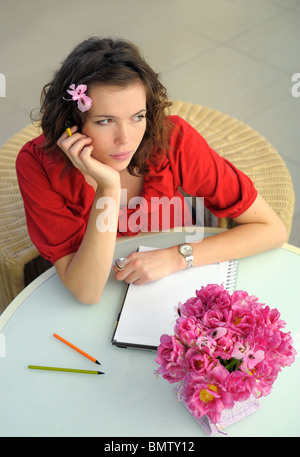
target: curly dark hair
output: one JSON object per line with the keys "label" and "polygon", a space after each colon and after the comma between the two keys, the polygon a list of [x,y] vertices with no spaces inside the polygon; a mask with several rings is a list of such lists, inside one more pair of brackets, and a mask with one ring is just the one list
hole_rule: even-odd
{"label": "curly dark hair", "polygon": [[[172,105],[168,99],[166,90],[159,80],[158,74],[147,64],[137,47],[128,41],[118,39],[91,37],[77,46],[63,62],[60,68],[55,74],[52,81],[43,87],[41,98],[41,106],[40,113],[42,130],[46,139],[44,146],[46,151],[50,153],[57,149],[57,141],[65,129],[66,122],[70,125],[77,125],[79,131],[81,131],[88,114],[79,110],[76,103],[66,102],[65,98],[69,97],[67,90],[71,84],[84,84],[88,86],[94,84],[124,86],[141,81],[144,85],[146,92],[147,124],[143,139],[137,151],[133,157],[128,167],[128,171],[132,174],[140,173],[144,174],[148,171],[147,164],[147,159],[154,162],[159,152],[167,149],[168,135],[171,125],[168,121],[167,109]],[[62,153],[63,157],[68,161],[66,155]]]}

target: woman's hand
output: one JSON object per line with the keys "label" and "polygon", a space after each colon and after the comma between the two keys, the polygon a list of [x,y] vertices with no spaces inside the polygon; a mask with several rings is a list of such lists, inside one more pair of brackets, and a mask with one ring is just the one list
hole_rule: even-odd
{"label": "woman's hand", "polygon": [[120,181],[119,173],[111,167],[93,158],[92,155],[93,147],[91,138],[81,133],[77,132],[77,127],[73,126],[71,129],[72,134],[70,137],[67,132],[63,133],[57,142],[57,144],[66,155],[75,167],[83,173],[89,175],[96,180],[99,186],[104,187],[108,187],[113,186]]}
{"label": "woman's hand", "polygon": [[127,256],[127,263],[124,269],[120,271],[115,265],[113,268],[117,280],[140,285],[160,279],[165,276],[185,268],[186,263],[184,258],[179,253],[178,246],[165,249],[157,249],[145,252],[135,252]]}

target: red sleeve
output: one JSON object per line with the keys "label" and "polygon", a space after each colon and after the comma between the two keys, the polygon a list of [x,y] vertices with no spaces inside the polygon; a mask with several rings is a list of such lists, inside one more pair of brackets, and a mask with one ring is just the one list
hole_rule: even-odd
{"label": "red sleeve", "polygon": [[169,156],[170,163],[176,186],[180,187],[187,193],[193,196],[203,197],[205,206],[214,214],[218,217],[228,217],[233,218],[237,217],[250,207],[256,198],[257,192],[250,178],[243,173],[227,160],[223,158],[212,149],[198,132],[185,121],[177,116],[170,116],[175,126],[171,136]]}
{"label": "red sleeve", "polygon": [[37,146],[36,139],[28,143],[22,148],[17,157],[16,164],[16,169],[20,191],[23,199],[29,235],[32,241],[42,256],[54,263],[60,258],[78,250],[84,235],[88,218],[88,214],[84,210],[80,212],[80,205],[68,201],[68,195],[64,195],[56,189],[60,186],[68,192],[68,188],[74,191],[74,186],[69,181],[70,177],[65,178],[67,181],[62,183],[60,179],[61,168],[50,162],[49,167],[45,167],[45,157],[41,151]]}

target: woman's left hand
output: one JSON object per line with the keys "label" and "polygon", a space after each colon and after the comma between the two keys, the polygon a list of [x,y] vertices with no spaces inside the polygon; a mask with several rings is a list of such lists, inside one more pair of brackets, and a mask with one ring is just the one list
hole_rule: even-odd
{"label": "woman's left hand", "polygon": [[177,246],[165,249],[157,249],[145,252],[135,252],[127,256],[127,263],[124,269],[120,271],[115,265],[113,268],[117,280],[140,285],[157,280],[172,273],[184,268],[184,263],[185,261],[179,253]]}

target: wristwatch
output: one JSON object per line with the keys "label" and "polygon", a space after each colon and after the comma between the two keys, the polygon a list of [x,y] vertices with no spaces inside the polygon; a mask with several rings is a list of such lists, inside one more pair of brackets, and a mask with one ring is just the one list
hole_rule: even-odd
{"label": "wristwatch", "polygon": [[191,245],[185,243],[180,245],[179,246],[179,250],[180,254],[184,256],[187,263],[186,268],[189,268],[193,266],[193,249]]}

